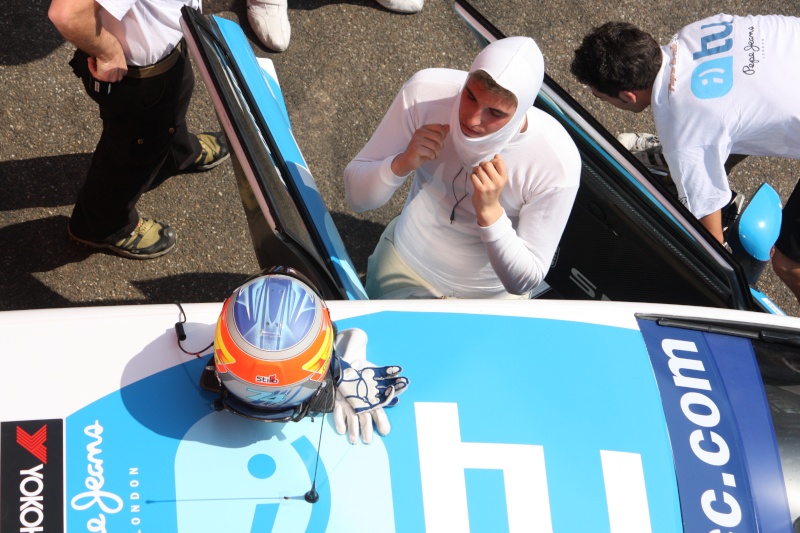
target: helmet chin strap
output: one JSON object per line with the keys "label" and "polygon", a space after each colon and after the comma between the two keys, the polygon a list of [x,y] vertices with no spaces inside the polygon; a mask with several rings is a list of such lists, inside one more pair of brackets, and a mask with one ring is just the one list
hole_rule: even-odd
{"label": "helmet chin strap", "polygon": [[335,394],[334,377],[329,369],[319,387],[314,394],[296,406],[280,410],[271,409],[254,405],[247,402],[230,393],[218,376],[214,362],[210,360],[202,372],[200,383],[202,389],[220,395],[213,401],[213,406],[216,411],[225,410],[248,419],[261,422],[275,422],[282,423],[299,421],[306,417],[333,412]]}

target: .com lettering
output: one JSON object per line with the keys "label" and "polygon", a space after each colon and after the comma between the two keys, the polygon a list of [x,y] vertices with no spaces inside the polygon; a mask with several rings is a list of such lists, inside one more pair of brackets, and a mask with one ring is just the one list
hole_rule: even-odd
{"label": ".com lettering", "polygon": [[[723,437],[713,430],[721,421],[720,411],[717,405],[705,392],[712,392],[711,382],[702,376],[706,371],[703,361],[691,358],[690,354],[698,352],[695,342],[672,339],[664,339],[660,345],[664,353],[668,358],[668,367],[672,375],[675,386],[688,390],[680,398],[680,409],[686,419],[697,427],[689,434],[689,446],[695,457],[704,463],[713,467],[723,467],[728,464],[731,456],[729,446]],[[738,526],[742,520],[742,511],[739,503],[735,497],[725,490],[708,489],[703,492],[699,502],[705,516],[717,526],[728,529]],[[736,480],[734,475],[721,471],[722,484],[727,487],[736,487]],[[712,533],[721,531],[717,528]]]}

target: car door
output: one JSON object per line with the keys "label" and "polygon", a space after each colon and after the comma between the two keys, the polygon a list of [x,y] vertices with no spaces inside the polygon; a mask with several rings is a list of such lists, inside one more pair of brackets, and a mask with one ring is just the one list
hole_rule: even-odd
{"label": "car door", "polygon": [[[573,137],[582,157],[581,183],[574,207],[546,280],[549,288],[540,294],[540,298],[591,299],[651,302],[763,310],[752,297],[742,269],[725,249],[714,240],[659,179],[654,176],[621,146],[616,139],[551,78],[545,74],[545,82],[534,105],[555,117]],[[455,9],[482,45],[505,36],[466,0],[456,0]]]}
{"label": "car door", "polygon": [[328,299],[362,299],[366,297],[350,258],[292,134],[291,126],[277,78],[270,61],[258,61],[238,24],[216,16],[206,17],[196,10],[184,7],[182,24],[189,48],[206,85],[230,145],[233,165],[256,256],[262,269],[278,266],[295,268],[306,275],[317,287],[322,297]]}

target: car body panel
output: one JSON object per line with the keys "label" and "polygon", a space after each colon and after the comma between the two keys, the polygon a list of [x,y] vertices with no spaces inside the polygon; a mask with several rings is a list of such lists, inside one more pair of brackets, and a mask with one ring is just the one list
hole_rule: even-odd
{"label": "car body panel", "polygon": [[[386,531],[435,531],[447,525],[467,524],[477,531],[488,520],[504,519],[511,531],[521,515],[530,523],[530,505],[542,511],[536,520],[556,531],[579,531],[591,522],[598,531],[624,531],[619,520],[655,531],[681,531],[680,507],[667,426],[650,361],[630,310],[617,315],[618,326],[583,323],[576,319],[595,311],[590,304],[567,320],[530,315],[558,316],[557,302],[541,302],[537,309],[514,305],[511,315],[486,313],[479,302],[404,310],[376,302],[331,302],[332,317],[340,329],[359,327],[367,333],[369,358],[401,364],[413,385],[390,412],[393,433],[369,446],[348,444],[325,417],[320,453],[325,476],[317,481],[324,502],[313,505],[298,500],[309,487],[322,419],[286,424],[263,424],[211,409],[211,397],[197,387],[209,350],[197,359],[178,350],[172,326],[179,314],[177,306],[152,306],[4,313],[0,319],[9,349],[27,351],[17,368],[21,375],[35,375],[40,368],[50,368],[37,382],[48,394],[21,404],[7,401],[28,389],[26,384],[4,388],[3,433],[22,420],[64,420],[67,527],[75,532],[103,514],[108,530],[116,530],[138,518],[142,525],[158,523],[163,531],[249,531],[259,523],[283,524],[279,531],[371,531],[378,520]],[[188,347],[205,345],[212,336],[220,305],[186,305]],[[82,346],[83,361],[99,362],[88,367],[59,357],[39,331],[46,331],[68,346]],[[87,465],[102,465],[102,485],[88,491]],[[280,485],[259,470],[258,461],[271,462],[288,470],[275,467],[274,475],[293,480]],[[129,322],[138,324],[134,334],[125,333],[125,344],[117,342]],[[728,466],[735,473],[744,466],[735,452]],[[575,501],[581,501],[582,513],[574,513]],[[723,396],[716,404],[727,407]]]}
{"label": "car body panel", "polygon": [[[688,512],[683,483],[722,495],[724,474],[734,477],[738,491],[749,491],[755,502],[728,490],[740,505],[743,524],[758,524],[762,529],[728,528],[732,531],[789,531],[787,505],[768,416],[752,398],[764,393],[750,351],[725,345],[716,353],[712,337],[731,338],[715,333],[690,331],[690,339],[712,347],[700,354],[714,394],[700,388],[722,413],[712,430],[723,436],[730,452],[729,460],[700,476],[697,465],[680,462],[679,452],[691,459],[686,441],[675,437],[669,420],[687,416],[675,410],[675,395],[666,394],[653,351],[648,349],[654,327],[674,338],[675,326],[657,326],[654,317],[685,317],[798,331],[798,319],[735,311],[608,302],[535,301],[537,302],[430,301],[330,301],[331,316],[339,329],[357,327],[367,332],[369,360],[401,365],[412,383],[398,405],[388,410],[393,432],[369,445],[351,445],[334,431],[330,415],[288,424],[261,423],[212,409],[214,396],[198,387],[221,304],[184,304],[185,349],[200,358],[179,350],[173,325],[183,317],[178,306],[166,305],[8,312],[0,314],[0,332],[10,353],[26,354],[15,363],[15,374],[37,378],[12,381],[3,388],[1,471],[4,495],[35,491],[37,484],[27,480],[41,462],[19,438],[19,426],[32,436],[47,425],[63,430],[63,463],[58,442],[42,441],[51,453],[44,479],[57,479],[52,470],[62,467],[65,491],[50,492],[46,509],[63,507],[70,532],[105,521],[109,531],[133,525],[159,524],[159,531],[361,531],[373,531],[377,522],[384,531],[480,530],[488,522],[498,531],[527,530],[533,523],[552,531],[633,531],[709,531],[705,510],[694,501],[694,515]],[[313,506],[302,499],[311,484],[318,448],[321,453],[317,481],[321,501]],[[5,517],[18,518],[19,500],[4,496]],[[735,358],[750,370],[724,368],[718,361]],[[700,443],[711,454],[716,448],[707,441]],[[716,512],[727,513],[729,508],[715,504]]]}
{"label": "car body panel", "polygon": [[[604,287],[561,254],[550,289],[534,301],[427,300],[419,301],[369,301],[363,290],[293,136],[275,71],[255,58],[236,24],[185,10],[187,39],[231,145],[240,193],[261,267],[293,266],[311,279],[325,298],[338,329],[361,328],[368,336],[367,356],[375,364],[399,364],[412,384],[388,412],[393,430],[370,445],[351,445],[335,431],[331,415],[312,416],[295,423],[262,423],[213,409],[215,395],[200,388],[200,376],[212,354],[211,342],[222,303],[56,309],[0,313],[0,331],[13,371],[0,393],[5,405],[0,414],[0,530],[37,527],[74,531],[154,530],[185,533],[275,531],[475,531],[640,532],[749,531],[789,532],[800,513],[799,443],[800,319],[759,312],[734,265],[712,243],[691,241],[702,234],[671,201],[646,207],[662,193],[629,160],[612,157],[614,142],[591,134],[583,140],[587,191],[608,202],[592,212],[591,201],[582,202],[588,221],[633,202],[644,212],[619,215],[651,224],[646,238],[664,253],[676,251],[667,268],[701,295],[676,293],[675,300],[714,302],[717,308],[609,301]],[[628,171],[622,176],[592,179],[592,172],[609,167]],[[607,260],[608,249],[576,256],[575,261]],[[321,499],[312,505],[304,499],[313,482]],[[658,276],[630,283],[675,285]],[[585,294],[574,299],[563,298],[571,283]],[[175,324],[184,321],[185,341],[177,342]],[[561,109],[567,100],[554,89],[552,99]],[[774,403],[777,396],[786,399],[784,412]]]}

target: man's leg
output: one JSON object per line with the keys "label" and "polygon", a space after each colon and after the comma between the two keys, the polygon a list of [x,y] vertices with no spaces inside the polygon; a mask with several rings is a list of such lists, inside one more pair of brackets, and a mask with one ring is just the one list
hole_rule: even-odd
{"label": "man's leg", "polygon": [[151,89],[124,81],[112,86],[112,92],[99,100],[100,112],[103,122],[103,132],[94,153],[85,183],[79,193],[70,223],[70,232],[80,239],[96,242],[112,242],[133,231],[140,220],[135,205],[166,159],[168,151],[168,132],[158,132],[148,129],[142,118],[150,112],[139,105],[139,96]]}
{"label": "man's leg", "polygon": [[[181,81],[187,67],[191,68],[184,56],[169,72],[149,78],[125,78],[120,82],[112,85],[109,94],[93,94],[91,79],[87,74],[82,75],[87,92],[98,103],[103,125],[103,131],[93,157],[86,181],[79,194],[68,228],[70,236],[75,240],[89,245],[109,248],[116,253],[129,257],[143,258],[156,257],[171,250],[176,242],[174,230],[168,226],[148,219],[141,219],[135,207],[138,200],[168,160],[174,161],[175,157],[171,155],[172,140],[179,126],[178,117],[182,117],[185,125],[185,114],[193,84],[183,88]],[[199,144],[194,138],[195,152],[200,152]]]}
{"label": "man's leg", "polygon": [[[195,134],[189,131],[186,121],[186,117],[195,84],[195,80],[189,59],[185,58],[184,67],[170,74],[171,78],[169,82],[179,89],[174,112],[173,126],[169,129],[171,137],[170,151],[167,158],[149,187],[150,191],[175,174],[187,172],[197,172],[209,170],[219,165],[229,157],[229,150],[224,135],[218,132]],[[187,53],[184,47],[184,55]]]}
{"label": "man's leg", "polygon": [[412,270],[400,256],[394,246],[394,231],[398,218],[395,218],[388,224],[380,238],[374,252],[368,259],[368,264],[365,289],[370,299],[416,299],[441,298],[442,294],[430,285]]}
{"label": "man's leg", "polygon": [[773,269],[778,277],[786,284],[800,303],[800,186],[796,185],[785,205],[782,212],[782,220],[780,234],[775,246],[775,250],[772,260]]}
{"label": "man's leg", "polygon": [[787,286],[793,293],[800,303],[800,262],[793,261],[776,249],[772,258],[772,266],[776,274]]}
{"label": "man's leg", "polygon": [[179,60],[175,68],[164,74],[168,86],[174,89],[168,97],[173,102],[168,111],[171,117],[168,131],[170,139],[168,153],[166,158],[149,188],[154,188],[170,177],[189,167],[201,153],[202,149],[196,135],[190,132],[186,123],[186,117],[195,85],[195,80],[190,61],[187,56],[186,46],[184,45],[183,57]]}

